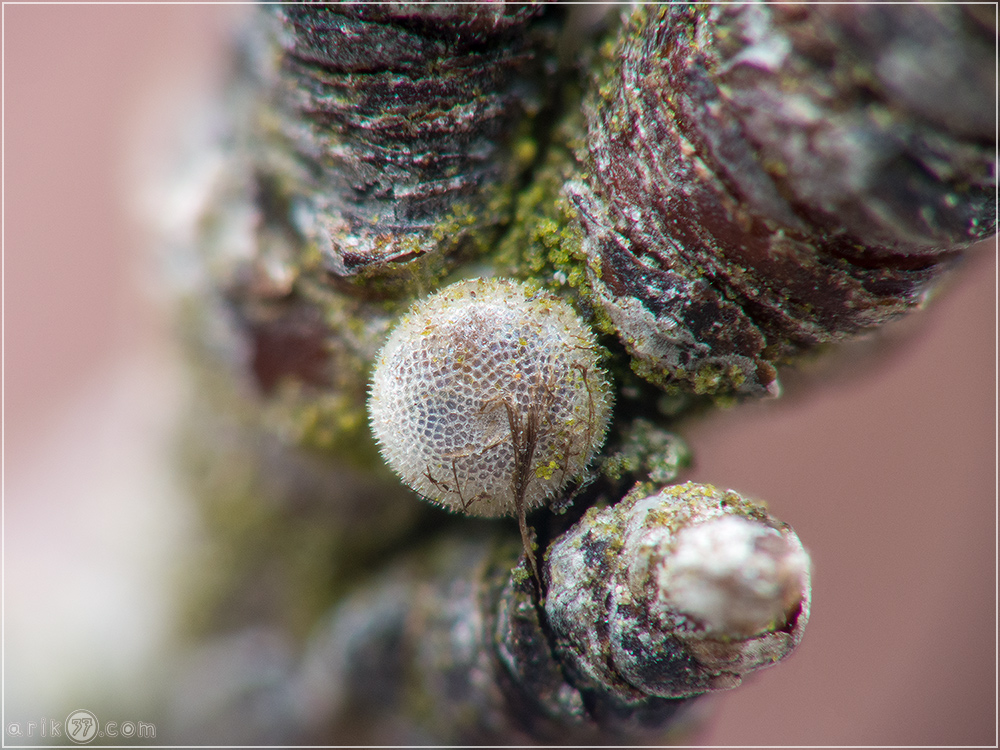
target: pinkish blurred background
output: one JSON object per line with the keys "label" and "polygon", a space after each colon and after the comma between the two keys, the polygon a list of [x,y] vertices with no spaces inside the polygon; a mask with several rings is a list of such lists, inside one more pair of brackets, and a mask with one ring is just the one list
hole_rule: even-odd
{"label": "pinkish blurred background", "polygon": [[[4,11],[5,655],[6,719],[24,721],[63,709],[55,696],[92,690],[95,699],[130,683],[169,629],[170,575],[188,524],[161,453],[179,395],[147,237],[131,211],[145,164],[156,162],[157,136],[136,137],[185,112],[183,102],[218,83],[225,27],[246,8],[218,6],[7,6]],[[732,488],[768,501],[774,514],[793,525],[814,557],[814,611],[801,648],[790,660],[715,701],[716,719],[699,739],[710,744],[994,744],[996,740],[996,249],[988,242],[926,309],[869,347],[887,351],[857,366],[830,364],[825,376],[785,377],[785,399],[738,408],[684,428],[698,459],[690,478]]]}

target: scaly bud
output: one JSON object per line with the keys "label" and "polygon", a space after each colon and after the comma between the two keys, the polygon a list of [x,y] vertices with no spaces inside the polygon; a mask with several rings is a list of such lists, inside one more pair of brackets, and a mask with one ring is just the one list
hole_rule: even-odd
{"label": "scaly bud", "polygon": [[627,704],[653,696],[686,697],[710,690],[736,687],[744,675],[785,658],[800,640],[810,611],[809,559],[795,533],[766,514],[765,510],[734,493],[688,482],[647,496],[636,491],[611,508],[589,511],[584,520],[550,547],[544,571],[548,585],[545,609],[562,657],[581,684],[610,691]]}

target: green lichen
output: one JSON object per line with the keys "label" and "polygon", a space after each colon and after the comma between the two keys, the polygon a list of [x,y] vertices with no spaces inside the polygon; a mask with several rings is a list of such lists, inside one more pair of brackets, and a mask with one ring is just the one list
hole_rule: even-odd
{"label": "green lichen", "polygon": [[295,446],[263,432],[251,405],[229,398],[229,408],[221,408],[210,381],[218,373],[203,373],[197,395],[176,444],[188,489],[197,501],[200,524],[205,533],[185,573],[185,596],[181,621],[182,635],[197,637],[239,626],[246,618],[278,626],[295,637],[304,637],[320,615],[378,556],[404,538],[422,510],[420,504],[410,504],[394,481],[377,470],[365,472],[365,492],[373,497],[362,514],[351,505],[359,499],[349,490],[351,470],[327,456],[320,458],[297,452]]}
{"label": "green lichen", "polygon": [[577,214],[562,190],[566,165],[556,166],[550,162],[537,176],[531,185],[521,192],[512,227],[501,241],[493,259],[496,266],[502,274],[521,279],[535,279],[543,282],[551,291],[559,293],[567,289],[579,290],[586,289],[585,258],[581,246],[582,237]]}
{"label": "green lichen", "polygon": [[583,124],[579,104],[580,90],[571,86],[565,93],[567,101],[565,111],[569,113],[553,129],[542,160],[533,171],[531,182],[519,191],[512,223],[489,259],[499,274],[526,280],[535,279],[541,282],[548,290],[571,298],[590,294],[586,273],[586,258],[582,248],[582,231],[576,210],[567,196],[564,187],[568,182],[579,178],[580,166],[574,155],[576,149],[582,142]]}
{"label": "green lichen", "polygon": [[291,379],[284,382],[263,406],[263,419],[271,431],[290,443],[309,449],[337,456],[359,466],[373,468],[382,463],[367,428],[367,417],[363,400],[353,393],[321,391]]}
{"label": "green lichen", "polygon": [[664,485],[675,480],[682,469],[690,464],[690,451],[684,442],[676,435],[644,419],[636,419],[629,425],[622,438],[619,448],[612,454],[606,457],[600,468],[601,473],[616,482],[627,475],[642,475],[655,485]]}
{"label": "green lichen", "polygon": [[546,464],[537,466],[535,469],[535,476],[538,478],[547,480],[552,478],[555,471],[559,468],[559,464],[555,460],[551,460]]}
{"label": "green lichen", "polygon": [[510,570],[510,573],[513,581],[516,586],[522,586],[531,580],[532,576],[529,570],[523,565],[519,565]]}

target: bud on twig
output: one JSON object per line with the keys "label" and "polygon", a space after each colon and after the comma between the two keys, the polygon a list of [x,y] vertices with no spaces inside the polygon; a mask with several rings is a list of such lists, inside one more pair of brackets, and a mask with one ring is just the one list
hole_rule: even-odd
{"label": "bud on twig", "polygon": [[[805,350],[867,331],[915,307],[969,244],[995,232],[995,136],[989,99],[995,34],[972,12],[952,6],[646,6],[627,10],[605,45],[554,43],[566,17],[561,8],[325,5],[281,6],[262,15],[231,87],[230,130],[194,233],[210,281],[187,301],[193,339],[236,366],[221,376],[211,356],[200,362],[208,400],[240,428],[237,443],[199,449],[211,528],[232,565],[201,632],[243,617],[312,638],[270,703],[281,738],[345,742],[662,742],[699,694],[734,687],[746,676],[787,657],[801,640],[810,610],[810,561],[792,530],[737,494],[695,484],[651,490],[674,479],[688,454],[667,420],[700,394],[758,396],[778,393],[777,368]],[[514,535],[439,515],[397,486],[361,491],[334,476],[387,477],[363,418],[369,381],[371,425],[386,463],[414,490],[443,506],[481,516],[518,515],[523,559]],[[538,553],[533,550],[524,514],[538,507]],[[596,331],[605,333],[609,375],[600,368]],[[281,472],[244,459],[272,451]],[[286,581],[309,578],[296,608]],[[313,613],[330,611],[313,629]]]}
{"label": "bud on twig", "polygon": [[522,565],[510,573],[512,547],[493,536],[450,542],[406,561],[336,608],[307,651],[297,689],[312,732],[341,741],[348,735],[365,742],[410,742],[427,735],[445,742],[599,742],[656,741],[682,725],[688,699],[709,691],[732,688],[745,676],[786,657],[801,639],[809,612],[809,560],[793,531],[738,495],[688,483],[648,495],[636,491],[611,508],[593,509],[551,545],[543,561],[544,601],[540,604]]}
{"label": "bud on twig", "polygon": [[585,174],[569,188],[582,220],[589,276],[599,304],[643,375],[654,381],[677,381],[695,389],[777,394],[776,366],[801,350],[872,329],[920,304],[932,284],[966,247],[995,233],[994,30],[983,29],[960,6],[750,5],[647,5],[632,12],[602,77],[586,102]]}
{"label": "bud on twig", "polygon": [[744,675],[787,657],[802,636],[810,606],[809,560],[794,532],[739,495],[700,485],[683,484],[646,496],[637,490],[609,510],[590,510],[582,522],[552,545],[547,557],[546,615],[558,642],[559,655],[579,682],[612,693],[625,704],[650,696],[681,697],[737,686]]}
{"label": "bud on twig", "polygon": [[541,42],[528,28],[540,11],[531,7],[425,4],[378,5],[281,5],[276,8],[277,63],[268,86],[273,103],[271,136],[295,154],[295,162],[285,161],[279,178],[294,200],[296,228],[320,250],[326,269],[339,278],[384,276],[426,255],[441,268],[442,256],[477,249],[494,236],[510,209],[519,162],[511,155],[521,124],[538,104],[532,101],[541,80],[530,42]]}

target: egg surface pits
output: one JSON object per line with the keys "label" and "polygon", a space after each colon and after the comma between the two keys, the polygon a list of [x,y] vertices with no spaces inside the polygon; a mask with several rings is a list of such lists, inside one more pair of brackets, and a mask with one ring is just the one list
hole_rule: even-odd
{"label": "egg surface pits", "polygon": [[478,516],[514,515],[519,492],[526,511],[539,506],[582,473],[604,439],[611,408],[610,390],[593,335],[567,303],[512,280],[475,279],[454,284],[415,305],[391,333],[376,362],[369,402],[371,425],[384,459],[411,488],[444,507]]}

